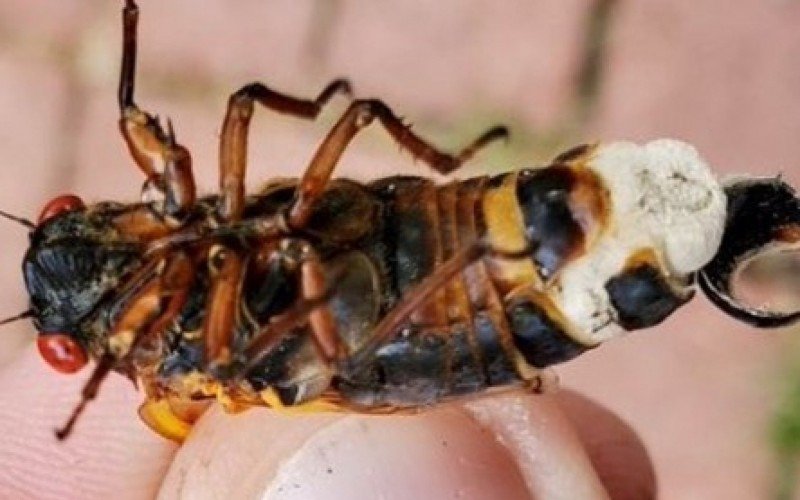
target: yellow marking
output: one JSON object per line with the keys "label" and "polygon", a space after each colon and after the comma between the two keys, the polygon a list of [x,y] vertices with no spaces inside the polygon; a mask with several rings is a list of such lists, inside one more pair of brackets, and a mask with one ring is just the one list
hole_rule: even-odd
{"label": "yellow marking", "polygon": [[192,424],[181,419],[173,412],[167,399],[160,399],[158,400],[146,400],[139,408],[138,413],[142,421],[155,432],[165,438],[179,443],[183,442],[191,430]]}
{"label": "yellow marking", "polygon": [[212,403],[212,399],[189,399],[173,394],[167,394],[165,397],[171,410],[177,418],[192,425],[202,416]]}
{"label": "yellow marking", "polygon": [[650,247],[637,249],[632,255],[631,254],[625,264],[625,270],[633,269],[642,265],[650,265],[659,269],[665,269],[665,267],[661,261],[654,248]]}
{"label": "yellow marking", "polygon": [[235,414],[240,413],[252,407],[253,403],[247,400],[243,395],[233,394],[229,394],[223,385],[218,385],[216,393],[216,398],[226,413]]}
{"label": "yellow marking", "polygon": [[557,163],[567,164],[573,167],[582,168],[589,168],[597,153],[597,150],[600,145],[599,143],[589,143],[577,148],[584,148],[584,150],[578,155],[566,161],[558,161]]}
{"label": "yellow marking", "polygon": [[279,413],[289,415],[328,412],[338,412],[342,411],[342,407],[330,399],[323,396],[298,405],[287,406],[282,403],[274,388],[270,387],[263,390],[259,393],[264,403],[269,407]]}
{"label": "yellow marking", "polygon": [[116,332],[109,336],[108,341],[108,349],[111,354],[118,358],[124,357],[129,351],[135,336],[135,332],[129,329],[125,329]]}
{"label": "yellow marking", "polygon": [[[488,237],[492,247],[499,250],[510,252],[518,252],[523,250],[529,245],[525,235],[525,224],[516,193],[517,176],[514,172],[506,175],[501,185],[487,190],[484,194],[482,200],[482,207]],[[494,281],[500,285],[503,293],[524,284],[539,283],[539,278],[531,259],[510,259],[499,257],[492,257],[489,261],[487,266]]]}

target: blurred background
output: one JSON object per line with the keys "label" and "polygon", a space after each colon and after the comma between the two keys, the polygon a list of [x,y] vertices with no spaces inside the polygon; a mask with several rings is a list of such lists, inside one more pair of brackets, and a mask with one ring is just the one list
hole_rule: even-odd
{"label": "blurred background", "polygon": [[[138,103],[143,108],[174,120],[179,140],[193,152],[199,187],[206,192],[215,188],[218,133],[228,94],[253,79],[295,95],[313,97],[332,77],[350,77],[358,97],[381,97],[438,144],[454,148],[496,122],[512,127],[512,143],[488,148],[459,177],[539,165],[562,149],[581,142],[674,137],[694,143],[721,176],[732,174],[781,175],[800,186],[800,2],[796,0],[523,0],[492,3],[475,0],[397,1],[339,0],[141,1]],[[558,368],[562,381],[607,405],[636,427],[655,459],[663,499],[793,498],[800,467],[800,332],[756,332],[725,318],[700,297],[659,328],[633,334]],[[62,192],[79,192],[87,201],[136,199],[142,181],[117,132],[116,90],[120,43],[119,2],[104,0],[0,0],[0,208],[33,219],[46,201]],[[316,145],[346,103],[338,101],[314,124],[257,112],[251,136],[249,183],[252,190],[269,177],[301,174]],[[428,175],[423,165],[410,162],[377,127],[360,135],[344,157],[339,174],[363,180],[399,172]],[[3,222],[3,250],[0,257],[0,305],[9,315],[27,308],[18,265],[27,242],[22,228]],[[34,335],[27,323],[4,328],[0,341],[0,358],[7,363]],[[800,280],[796,267],[784,274],[795,287]]]}

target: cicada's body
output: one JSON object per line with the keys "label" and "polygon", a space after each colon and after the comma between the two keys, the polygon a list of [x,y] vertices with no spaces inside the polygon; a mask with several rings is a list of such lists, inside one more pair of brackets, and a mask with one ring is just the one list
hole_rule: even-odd
{"label": "cicada's body", "polygon": [[[622,330],[653,326],[688,299],[690,274],[710,257],[721,236],[724,219],[724,195],[691,147],[672,141],[660,141],[642,148],[629,143],[581,149],[543,170],[525,170],[437,186],[427,178],[389,177],[365,186],[346,180],[332,181],[321,196],[303,233],[287,237],[279,246],[260,253],[257,244],[242,245],[243,265],[231,351],[233,360],[262,328],[300,299],[296,251],[308,244],[318,255],[331,292],[327,307],[334,321],[337,362],[332,365],[316,354],[311,325],[293,331],[247,373],[233,391],[259,401],[258,390],[274,391],[284,406],[306,403],[324,394],[341,405],[358,408],[420,406],[495,386],[537,382],[537,369],[572,358]],[[203,326],[210,281],[206,270],[200,268],[188,304],[178,316],[152,369],[159,385],[179,394],[191,394],[198,379],[211,384],[225,376],[205,369]],[[478,240],[506,253],[531,251],[525,258],[488,255],[452,276],[410,313],[380,345],[363,353],[382,319],[441,265]],[[649,203],[662,203],[657,190],[670,191],[685,197],[684,205],[649,211],[650,207],[632,209],[604,177],[626,169],[636,155],[654,171],[679,172],[684,180],[673,184],[653,177]],[[280,211],[296,197],[294,184],[276,186],[250,201],[245,212],[269,216]],[[697,235],[671,235],[672,227],[660,225],[669,217],[677,228],[696,222]],[[603,173],[597,166],[609,155],[617,155],[617,165]],[[667,246],[679,237],[686,253],[671,255]],[[624,216],[631,227],[619,227]],[[113,321],[100,327],[105,331],[113,327]]]}
{"label": "cicada's body", "polygon": [[[122,133],[136,163],[146,175],[142,204],[101,203],[86,207],[74,196],[59,197],[46,207],[33,230],[23,266],[42,356],[59,371],[73,372],[85,364],[88,352],[99,361],[80,405],[60,437],[66,436],[85,402],[94,397],[103,377],[113,369],[139,381],[147,395],[141,414],[154,430],[180,440],[193,417],[191,403],[220,399],[230,410],[256,405],[382,412],[423,406],[496,387],[516,385],[540,386],[540,369],[572,358],[624,331],[654,326],[691,298],[696,275],[706,291],[727,312],[764,327],[796,321],[798,314],[777,314],[744,308],[729,296],[729,278],[740,262],[768,245],[797,243],[800,233],[800,206],[791,188],[778,181],[746,181],[722,188],[692,146],[669,139],[639,145],[622,142],[578,147],[556,158],[549,166],[439,185],[420,177],[390,177],[365,184],[330,178],[337,161],[354,134],[375,119],[400,145],[441,173],[452,172],[482,146],[505,133],[495,127],[455,156],[439,152],[406,127],[378,100],[356,100],[328,135],[302,179],[271,182],[262,192],[245,197],[244,183],[247,131],[255,102],[280,112],[312,119],[335,92],[349,89],[343,81],[334,82],[312,102],[279,94],[258,83],[245,86],[231,97],[221,136],[220,195],[196,198],[189,152],[132,100],[137,8],[128,0],[124,13],[125,38],[120,100]],[[743,227],[756,222],[763,229],[742,239]]]}

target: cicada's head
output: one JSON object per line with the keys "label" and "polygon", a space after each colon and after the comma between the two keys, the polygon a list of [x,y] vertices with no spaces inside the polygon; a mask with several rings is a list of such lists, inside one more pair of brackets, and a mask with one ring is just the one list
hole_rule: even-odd
{"label": "cicada's head", "polygon": [[89,346],[95,341],[86,323],[101,303],[117,285],[121,276],[136,262],[138,253],[133,246],[118,241],[102,210],[87,208],[77,196],[65,195],[54,199],[46,205],[30,235],[30,245],[23,259],[23,273],[30,300],[30,314],[39,333],[37,344],[43,359],[55,369],[63,373],[73,373],[87,363]]}

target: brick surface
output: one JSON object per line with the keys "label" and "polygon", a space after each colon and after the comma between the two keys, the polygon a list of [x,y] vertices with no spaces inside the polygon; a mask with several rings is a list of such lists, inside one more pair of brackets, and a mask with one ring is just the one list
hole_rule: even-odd
{"label": "brick surface", "polygon": [[800,179],[798,132],[800,128],[800,54],[800,6],[795,2],[746,0],[732,5],[719,1],[628,2],[621,4],[612,39],[612,48],[602,102],[602,113],[595,123],[596,129],[604,135],[642,139],[656,135],[670,135],[684,138],[696,144],[720,171],[772,174],[781,169],[795,180]]}
{"label": "brick surface", "polygon": [[[180,140],[192,149],[200,188],[209,192],[216,184],[216,147],[226,96],[244,82],[260,78],[280,89],[313,96],[330,77],[351,76],[360,95],[382,96],[423,130],[452,145],[504,115],[517,125],[524,149],[532,136],[528,158],[537,159],[548,153],[533,149],[539,138],[558,133],[570,106],[589,0],[552,0],[504,2],[501,7],[478,1],[402,2],[337,1],[329,4],[283,0],[268,3],[251,0],[238,2],[178,0],[167,2],[142,1],[140,101],[145,108],[174,119]],[[617,3],[598,106],[584,128],[567,131],[572,140],[676,136],[696,144],[720,172],[783,173],[798,182],[800,112],[800,7],[797,2],[746,0],[740,2],[667,0]],[[655,457],[663,498],[759,498],[768,493],[773,475],[764,430],[775,401],[777,368],[789,334],[758,335],[723,318],[699,299],[662,327],[635,335],[595,351],[559,369],[564,381],[616,410],[639,431]],[[39,2],[0,2],[0,149],[3,155],[0,188],[3,209],[33,217],[49,196],[73,189],[90,199],[134,199],[141,179],[125,152],[116,130],[115,79],[119,46],[116,7],[112,2]],[[251,143],[251,188],[271,175],[298,175],[342,104],[338,101],[319,123],[310,124],[256,112]],[[364,179],[394,172],[425,173],[424,168],[399,155],[380,131],[368,131],[346,155],[341,174]],[[25,234],[5,224],[4,251],[0,257],[3,311],[14,312],[25,306],[18,272]],[[74,141],[74,171],[59,170],[64,141]],[[469,172],[496,166],[503,153],[489,151]],[[4,332],[0,351],[9,357],[21,340]],[[79,104],[74,124],[64,127],[68,98]],[[329,43],[315,52],[315,35]]]}

